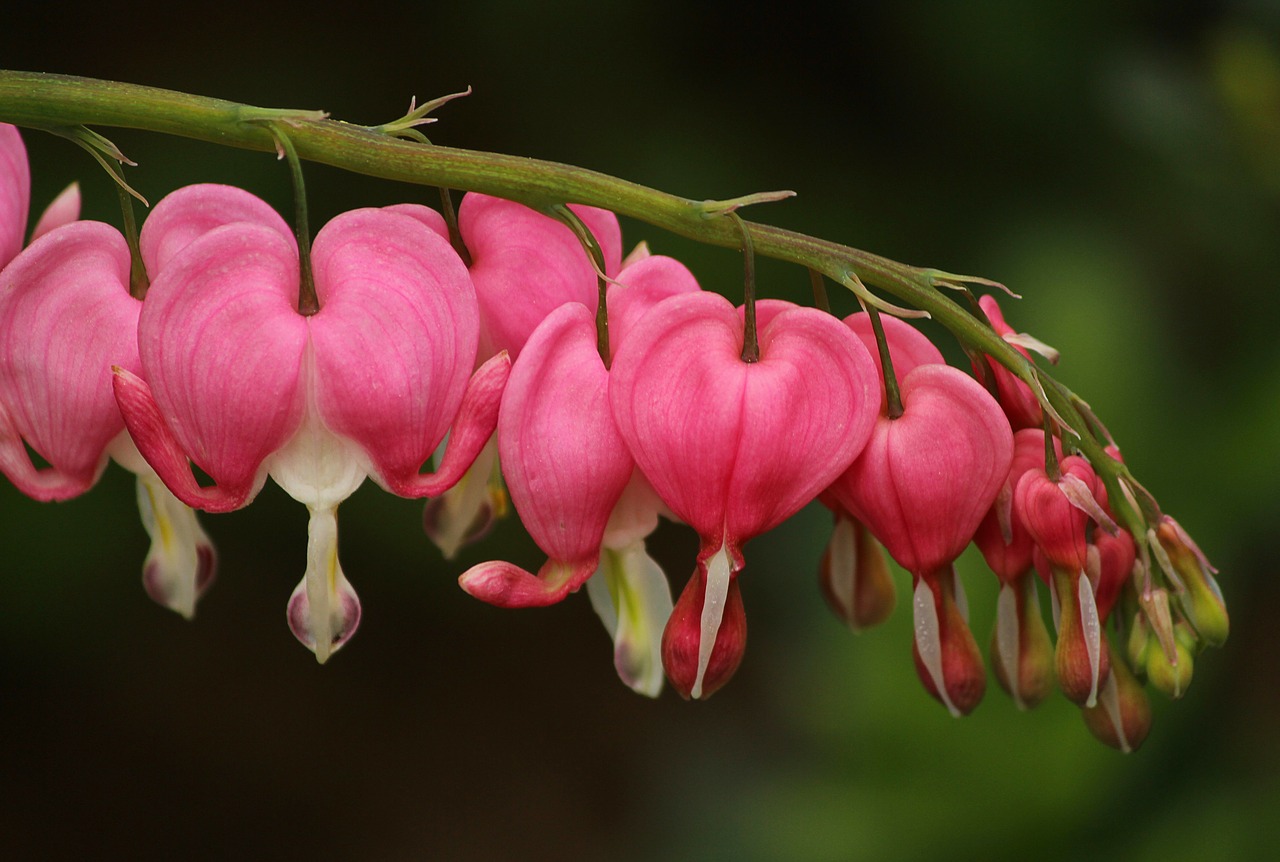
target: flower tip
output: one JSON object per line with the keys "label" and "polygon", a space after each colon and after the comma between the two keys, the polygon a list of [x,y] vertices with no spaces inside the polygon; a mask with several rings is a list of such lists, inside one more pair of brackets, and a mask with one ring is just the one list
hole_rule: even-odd
{"label": "flower tip", "polygon": [[480,600],[498,607],[515,608],[548,606],[560,602],[570,593],[577,590],[595,570],[596,560],[575,564],[548,559],[536,576],[521,567],[502,561],[491,561],[475,565],[459,576],[459,584],[467,593]]}
{"label": "flower tip", "polygon": [[318,663],[323,664],[355,634],[360,622],[362,611],[358,596],[344,577],[339,576],[334,594],[322,596],[322,600],[314,605],[309,598],[308,579],[304,578],[295,589],[287,605],[287,618],[290,629],[299,641],[314,653]]}
{"label": "flower tip", "polygon": [[746,645],[746,620],[737,579],[730,579],[723,601],[722,612],[717,630],[710,633],[710,647],[703,648],[704,629],[703,618],[706,608],[707,589],[706,578],[699,572],[692,577],[676,603],[663,633],[661,647],[663,664],[668,680],[684,699],[707,699],[731,679],[741,662]]}

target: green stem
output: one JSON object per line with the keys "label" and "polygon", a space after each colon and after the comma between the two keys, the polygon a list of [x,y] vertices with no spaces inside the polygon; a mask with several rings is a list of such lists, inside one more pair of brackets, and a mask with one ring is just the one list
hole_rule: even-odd
{"label": "green stem", "polygon": [[899,389],[888,344],[878,310],[871,305],[867,305],[866,310],[872,326],[881,361],[882,373],[888,418],[895,419],[901,417],[904,412]]}
{"label": "green stem", "polygon": [[117,187],[122,214],[124,234],[130,253],[130,294],[134,299],[143,300],[149,287],[149,281],[140,250],[139,234],[134,211],[132,196],[121,183]]}
{"label": "green stem", "polygon": [[[330,120],[313,111],[267,109],[156,88],[44,73],[0,71],[0,121],[40,128],[81,124],[133,128],[263,152],[275,152],[275,141],[263,121],[286,122],[299,158],[370,176],[404,182],[482,192],[520,202],[544,212],[556,205],[573,202],[604,208],[686,238],[726,248],[741,248],[744,229],[758,254],[812,269],[844,285],[859,279],[927,312],[967,345],[988,354],[1038,391],[1040,380],[1029,361],[984,324],[937,288],[977,280],[959,277],[937,270],[906,265],[871,253],[796,232],[742,220],[738,226],[711,202],[686,199],[593,171],[554,162],[404,141],[370,128]],[[1043,404],[1052,407],[1072,429],[1080,429],[1079,446],[1106,483],[1113,505],[1127,524],[1142,523],[1141,515],[1125,505],[1118,483],[1124,468],[1104,453],[1071,402],[1073,393],[1046,376]]]}
{"label": "green stem", "polygon": [[284,153],[290,169],[295,201],[295,231],[297,240],[300,266],[299,294],[297,307],[300,315],[309,316],[318,312],[320,307],[311,264],[311,245],[306,192],[301,163],[289,134],[272,124],[271,131]]}
{"label": "green stem", "polygon": [[726,213],[739,228],[741,235],[741,248],[744,260],[744,333],[741,357],[744,362],[751,363],[759,361],[760,355],[757,327],[755,257],[751,235],[744,221],[732,210]]}
{"label": "green stem", "polygon": [[468,269],[472,264],[472,258],[462,238],[450,190],[442,186],[439,191],[443,216],[445,220],[449,235],[451,244]]}
{"label": "green stem", "polygon": [[815,307],[827,312],[831,313],[831,308],[823,276],[818,272],[809,267],[808,272],[814,297]]}

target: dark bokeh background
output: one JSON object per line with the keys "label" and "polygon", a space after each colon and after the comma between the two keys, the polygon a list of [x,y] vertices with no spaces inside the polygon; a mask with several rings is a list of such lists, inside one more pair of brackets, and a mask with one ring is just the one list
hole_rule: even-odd
{"label": "dark bokeh background", "polygon": [[[1060,373],[1108,421],[1136,472],[1217,561],[1234,616],[1231,643],[1198,659],[1194,686],[1178,704],[1156,698],[1156,725],[1144,749],[1126,758],[1095,742],[1063,698],[1021,715],[994,687],[975,716],[956,722],[922,692],[911,666],[908,608],[881,629],[854,639],[824,611],[814,576],[828,521],[816,507],[751,546],[742,584],[753,631],[745,663],[733,683],[706,704],[636,697],[614,678],[608,641],[582,595],[546,611],[504,612],[474,602],[455,586],[461,569],[491,555],[540,562],[516,521],[504,522],[486,544],[447,564],[419,532],[420,507],[367,485],[342,508],[342,560],[366,608],[360,635],[327,666],[319,668],[284,626],[284,603],[304,568],[305,512],[272,485],[244,512],[204,519],[222,554],[221,576],[191,625],[150,604],[137,580],[145,545],[128,476],[114,466],[89,496],[42,506],[0,486],[0,855],[12,859],[237,858],[733,860],[1269,858],[1279,838],[1280,701],[1275,639],[1275,522],[1280,513],[1280,355],[1275,336],[1280,300],[1280,5],[1262,0],[1209,3],[1124,2],[856,4],[749,15],[740,4],[643,2],[285,4],[49,4],[15,0],[0,13],[0,66],[120,79],[276,107],[322,108],[350,122],[379,123],[402,113],[409,100],[475,87],[429,131],[436,142],[569,161],[698,199],[791,187],[800,197],[752,215],[912,262],[998,278],[1026,296],[1007,316],[1064,351]],[[152,202],[186,182],[237,182],[290,212],[286,170],[271,157],[121,130],[107,133],[139,164],[129,178]],[[83,182],[87,216],[119,223],[114,193],[102,173],[69,143],[30,135],[36,210],[71,179]],[[313,223],[355,206],[432,199],[433,192],[310,167]],[[737,291],[739,260],[627,222],[626,238],[684,258],[709,288]],[[984,642],[993,620],[994,579],[966,557],[974,630]],[[655,545],[678,587],[696,546],[686,530],[666,525]],[[763,266],[764,293],[804,301],[809,287],[801,270]]]}

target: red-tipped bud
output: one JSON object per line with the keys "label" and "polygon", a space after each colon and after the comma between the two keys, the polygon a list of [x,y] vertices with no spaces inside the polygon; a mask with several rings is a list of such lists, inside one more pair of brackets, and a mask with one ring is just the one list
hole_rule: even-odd
{"label": "red-tipped bud", "polygon": [[1054,649],[1041,614],[1035,578],[1025,575],[1001,587],[997,605],[997,621],[991,644],[992,665],[1000,685],[1010,696],[1019,709],[1031,709],[1047,697],[1053,686]]}
{"label": "red-tipped bud", "polygon": [[980,702],[985,694],[986,678],[983,660],[967,623],[963,595],[953,569],[949,567],[942,571],[920,576],[916,580],[913,604],[914,628],[913,656],[917,672],[927,691],[941,703],[956,717],[969,714]]}
{"label": "red-tipped bud", "polygon": [[[1023,429],[1013,434],[1014,452],[1008,475],[994,502],[979,526],[973,540],[983,555],[988,565],[1003,583],[1009,583],[1029,571],[1033,562],[1033,541],[1014,508],[1014,491],[1022,475],[1032,469],[1045,469],[1045,447],[1044,432],[1039,429]],[[1061,443],[1055,438],[1054,445],[1058,458],[1062,458]]]}
{"label": "red-tipped bud", "polygon": [[1111,665],[1111,673],[1101,692],[1096,706],[1082,709],[1082,717],[1090,732],[1102,742],[1126,754],[1138,749],[1147,736],[1152,723],[1152,716],[1150,702],[1143,687],[1123,661],[1113,661]]}
{"label": "red-tipped bud", "polygon": [[1070,456],[1060,461],[1061,474],[1058,480],[1051,479],[1043,469],[1028,470],[1018,482],[1015,492],[1015,510],[1035,542],[1053,566],[1076,571],[1084,570],[1086,563],[1086,525],[1091,517],[1111,523],[1097,503],[1096,490],[1098,484],[1096,475],[1088,462],[1077,456]]}
{"label": "red-tipped bud", "polygon": [[1058,638],[1055,653],[1055,669],[1062,692],[1071,701],[1082,706],[1095,706],[1099,689],[1105,684],[1109,669],[1109,657],[1102,634],[1102,622],[1098,614],[1093,588],[1088,578],[1081,571],[1072,572],[1058,569],[1054,571],[1053,586],[1058,602]]}
{"label": "red-tipped bud", "polygon": [[833,532],[820,563],[820,586],[824,597],[831,608],[853,631],[858,632],[882,622],[890,616],[896,603],[896,594],[883,549],[862,523],[858,521],[841,508],[836,508]]}
{"label": "red-tipped bud", "polygon": [[1123,530],[1114,535],[1099,531],[1094,535],[1094,544],[1089,548],[1087,572],[1095,587],[1095,598],[1099,619],[1105,622],[1126,584],[1130,582],[1136,558],[1136,547],[1131,535]]}
{"label": "red-tipped bud", "polygon": [[714,609],[707,603],[707,578],[701,569],[691,577],[676,603],[663,633],[661,648],[663,665],[668,679],[679,694],[686,699],[705,699],[730,680],[741,662],[745,650],[747,629],[745,614],[736,576],[729,580],[717,628],[708,635],[714,642],[704,650],[703,641],[708,629],[708,612]]}
{"label": "red-tipped bud", "polygon": [[1192,539],[1174,519],[1164,516],[1156,533],[1160,547],[1164,552],[1172,569],[1186,588],[1180,596],[1183,609],[1199,637],[1206,645],[1221,646],[1227,638],[1229,630],[1229,618],[1223,597],[1214,575],[1217,571]]}
{"label": "red-tipped bud", "polygon": [[[1042,409],[1037,398],[1028,385],[1001,364],[991,359],[986,358],[997,386],[998,400],[1013,429],[1036,428],[1042,424]],[[1036,344],[1033,339],[1020,335],[1006,323],[995,298],[988,294],[980,298],[979,303],[997,333],[1025,357],[1030,358],[1030,354],[1022,345],[1027,342]],[[975,367],[975,376],[980,376],[979,369]]]}

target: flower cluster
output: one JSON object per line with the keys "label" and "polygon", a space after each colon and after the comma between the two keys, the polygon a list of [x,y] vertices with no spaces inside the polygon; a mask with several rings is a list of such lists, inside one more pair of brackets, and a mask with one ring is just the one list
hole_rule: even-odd
{"label": "flower cluster", "polygon": [[[323,662],[357,630],[361,605],[338,560],[336,508],[367,478],[401,498],[428,498],[423,525],[447,557],[481,536],[509,499],[547,560],[535,573],[501,559],[475,565],[459,576],[464,591],[500,607],[547,606],[585,587],[613,640],[616,671],[637,692],[657,696],[665,678],[686,698],[705,698],[730,680],[745,655],[744,545],[818,499],[834,511],[835,527],[821,564],[820,584],[833,609],[856,631],[881,622],[894,608],[894,585],[881,549],[911,574],[914,663],[925,689],[955,715],[969,714],[985,694],[986,672],[954,563],[974,541],[1001,583],[990,654],[997,679],[1020,708],[1034,706],[1057,685],[1101,740],[1126,751],[1140,745],[1151,721],[1141,678],[1177,697],[1189,682],[1194,651],[1225,640],[1228,619],[1209,564],[1190,538],[1127,473],[1115,447],[1083,446],[1082,431],[1057,413],[1036,380],[974,351],[972,374],[953,367],[919,330],[872,307],[846,318],[780,301],[733,303],[702,288],[684,265],[640,246],[623,260],[621,230],[613,213],[582,206],[558,208],[558,219],[501,198],[467,194],[454,221],[414,204],[344,212],[302,245],[275,210],[246,191],[226,186],[188,185],[158,202],[134,243],[106,225],[79,220],[74,190],[53,204],[23,251],[30,184],[22,142],[13,127],[0,127],[0,470],[35,500],[65,499],[90,489],[111,457],[138,475],[138,502],[153,544],[143,569],[148,593],[188,617],[213,577],[216,554],[192,511],[225,512],[249,505],[270,477],[309,511],[307,568],[286,609],[292,632]],[[693,527],[701,545],[677,601],[644,544],[661,517]],[[989,295],[974,304],[973,316],[1022,354],[1045,346],[1012,330]],[[1055,641],[1042,616],[1037,581],[1049,588]],[[422,470],[448,437],[434,472]]]}

